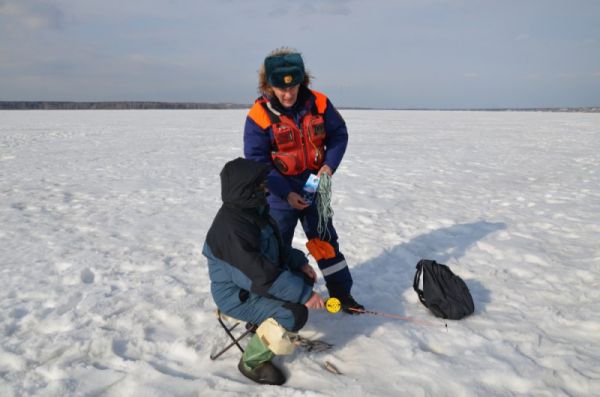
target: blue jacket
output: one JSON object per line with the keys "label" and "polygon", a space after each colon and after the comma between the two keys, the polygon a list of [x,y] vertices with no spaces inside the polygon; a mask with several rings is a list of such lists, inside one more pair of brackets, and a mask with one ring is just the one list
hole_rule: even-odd
{"label": "blue jacket", "polygon": [[[288,194],[293,191],[299,194],[312,171],[306,170],[302,174],[294,176],[286,176],[280,173],[274,166],[271,159],[271,152],[274,145],[273,131],[270,126],[264,129],[255,123],[251,118],[247,116],[244,131],[244,154],[246,158],[269,165],[268,187],[272,194],[269,198],[269,203],[272,208],[281,209],[292,209],[287,200]],[[334,172],[339,167],[347,147],[348,135],[345,122],[339,113],[327,98],[327,104],[324,116],[326,135],[325,145],[326,147],[324,164],[328,165]],[[304,116],[309,114],[315,102],[315,97],[310,90],[301,85],[296,103],[292,108],[284,108],[275,97],[271,98],[266,98],[276,110],[295,120],[299,127]]]}
{"label": "blue jacket", "polygon": [[276,224],[268,214],[268,208],[264,194],[258,186],[265,178],[270,169],[265,165],[239,158],[227,164],[221,174],[222,194],[223,204],[210,227],[202,253],[207,257],[213,298],[218,307],[227,314],[245,301],[251,293],[277,300],[304,304],[312,295],[312,283],[307,283],[299,270],[307,261],[303,253],[298,250],[283,246]]}

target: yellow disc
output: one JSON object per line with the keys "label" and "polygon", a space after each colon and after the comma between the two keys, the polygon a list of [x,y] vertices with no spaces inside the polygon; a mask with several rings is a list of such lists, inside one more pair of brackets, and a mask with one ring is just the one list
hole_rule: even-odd
{"label": "yellow disc", "polygon": [[332,297],[328,299],[327,299],[325,303],[326,310],[331,313],[336,313],[340,311],[341,309],[341,303],[339,299]]}

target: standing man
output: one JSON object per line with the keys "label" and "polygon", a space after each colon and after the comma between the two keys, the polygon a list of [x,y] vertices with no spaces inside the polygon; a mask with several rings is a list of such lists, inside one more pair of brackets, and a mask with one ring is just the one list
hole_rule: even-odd
{"label": "standing man", "polygon": [[344,120],[326,96],[310,89],[310,74],[305,70],[303,60],[300,54],[288,48],[282,48],[274,51],[266,57],[259,71],[259,89],[261,96],[256,100],[247,117],[244,132],[244,148],[245,158],[270,165],[267,181],[271,216],[277,221],[284,244],[291,247],[295,228],[299,219],[308,240],[307,249],[316,260],[325,280],[329,295],[340,300],[343,310],[349,313],[357,313],[365,309],[350,295],[353,281],[343,254],[339,251],[338,236],[330,218],[323,237],[318,234],[318,213],[315,203],[306,203],[301,194],[304,184],[312,173],[333,175],[341,162],[347,146],[348,136]]}

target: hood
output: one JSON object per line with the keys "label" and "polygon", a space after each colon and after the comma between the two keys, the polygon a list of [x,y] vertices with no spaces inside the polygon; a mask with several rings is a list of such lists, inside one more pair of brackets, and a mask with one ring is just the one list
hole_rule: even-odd
{"label": "hood", "polygon": [[238,158],[226,163],[220,174],[221,182],[221,194],[223,203],[231,205],[240,208],[252,208],[266,205],[266,197],[264,193],[257,190],[258,186],[265,180],[270,170],[269,166],[265,164],[242,158]]}

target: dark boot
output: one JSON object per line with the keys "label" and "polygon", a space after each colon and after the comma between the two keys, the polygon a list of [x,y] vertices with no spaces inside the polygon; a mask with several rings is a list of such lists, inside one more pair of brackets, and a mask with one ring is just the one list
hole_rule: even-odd
{"label": "dark boot", "polygon": [[355,299],[349,294],[343,296],[337,297],[340,300],[343,311],[350,314],[359,314],[365,311],[364,306],[355,301]]}
{"label": "dark boot", "polygon": [[283,384],[286,380],[284,375],[277,367],[273,365],[271,361],[274,355],[263,343],[256,333],[250,340],[238,365],[238,368],[243,375],[255,382],[263,384],[279,385]]}
{"label": "dark boot", "polygon": [[253,381],[261,384],[278,385],[282,385],[286,380],[282,372],[270,361],[265,362],[252,369],[243,362],[243,357],[238,364],[239,371],[245,376]]}

